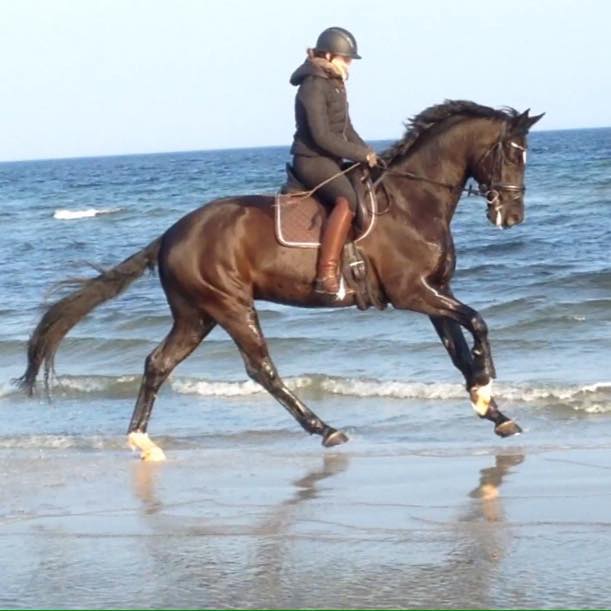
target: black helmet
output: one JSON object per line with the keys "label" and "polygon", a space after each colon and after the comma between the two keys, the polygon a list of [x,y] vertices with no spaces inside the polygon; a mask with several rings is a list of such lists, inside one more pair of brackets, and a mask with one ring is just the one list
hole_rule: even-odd
{"label": "black helmet", "polygon": [[362,59],[357,50],[357,44],[353,35],[348,31],[340,27],[331,27],[323,31],[318,38],[315,49],[316,51],[327,52],[336,55],[346,56],[355,59]]}

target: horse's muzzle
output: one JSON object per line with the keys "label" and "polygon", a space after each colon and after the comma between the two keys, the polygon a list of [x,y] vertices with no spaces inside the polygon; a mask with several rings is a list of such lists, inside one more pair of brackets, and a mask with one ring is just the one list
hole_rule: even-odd
{"label": "horse's muzzle", "polygon": [[522,210],[505,210],[504,207],[497,202],[496,204],[490,203],[488,204],[486,216],[491,223],[500,228],[506,229],[523,222],[524,216]]}

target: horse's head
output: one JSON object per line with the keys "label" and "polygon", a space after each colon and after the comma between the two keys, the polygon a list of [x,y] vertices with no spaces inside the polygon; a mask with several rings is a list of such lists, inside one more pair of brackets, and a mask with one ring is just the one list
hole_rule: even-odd
{"label": "horse's head", "polygon": [[500,130],[494,141],[476,161],[471,170],[473,177],[478,181],[480,191],[487,199],[487,216],[490,222],[501,228],[507,228],[522,222],[524,217],[524,176],[527,154],[527,136],[529,129],[544,115],[529,116],[529,109],[525,112],[500,122]]}

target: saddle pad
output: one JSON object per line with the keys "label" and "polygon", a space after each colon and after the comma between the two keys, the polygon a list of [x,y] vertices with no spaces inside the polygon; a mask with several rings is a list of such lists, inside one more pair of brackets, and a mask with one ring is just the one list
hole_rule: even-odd
{"label": "saddle pad", "polygon": [[[277,240],[284,246],[299,248],[318,248],[321,242],[322,232],[328,213],[326,208],[314,197],[288,193],[289,194],[277,193],[275,201],[275,228]],[[364,233],[356,238],[356,243],[370,233],[375,223],[376,213],[376,203],[375,198],[369,196],[372,213],[369,225]]]}
{"label": "saddle pad", "polygon": [[315,198],[290,194],[280,194],[276,194],[275,210],[275,223],[277,239],[284,246],[307,248],[317,248],[320,244],[323,226],[327,216],[327,212],[324,206]]}

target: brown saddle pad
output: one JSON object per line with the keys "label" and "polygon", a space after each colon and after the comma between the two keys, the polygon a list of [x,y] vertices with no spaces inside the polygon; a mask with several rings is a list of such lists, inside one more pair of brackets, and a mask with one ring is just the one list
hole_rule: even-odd
{"label": "brown saddle pad", "polygon": [[[312,196],[306,196],[295,193],[277,193],[275,203],[275,228],[277,240],[284,246],[299,248],[319,248],[321,240],[322,232],[328,213],[327,208]],[[368,224],[363,232],[356,236],[354,241],[358,242],[371,232],[375,223],[376,213],[376,203],[375,198],[368,194],[369,208],[371,212]]]}

